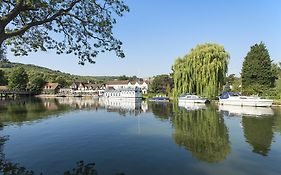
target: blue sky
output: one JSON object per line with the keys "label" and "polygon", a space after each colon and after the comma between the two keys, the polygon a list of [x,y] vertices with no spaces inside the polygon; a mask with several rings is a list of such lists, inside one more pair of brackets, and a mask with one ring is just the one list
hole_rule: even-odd
{"label": "blue sky", "polygon": [[87,64],[84,66],[78,65],[78,59],[73,55],[56,55],[53,51],[33,53],[26,57],[15,57],[9,53],[8,56],[11,61],[34,64],[74,74],[83,75],[136,75],[142,77],[146,77],[161,74],[171,73],[171,67],[175,59],[188,53],[190,49],[194,47],[198,44],[209,42],[216,43],[223,45],[230,54],[229,73],[234,73],[239,75],[242,66],[243,60],[249,50],[251,45],[263,41],[266,45],[270,53],[271,59],[275,62],[281,62],[281,0],[275,0],[172,0],[124,0],[130,6],[130,12],[123,17],[119,18],[114,30],[115,36],[123,42],[123,48],[127,57],[123,59],[118,58],[112,53],[100,54],[96,59],[96,64]]}

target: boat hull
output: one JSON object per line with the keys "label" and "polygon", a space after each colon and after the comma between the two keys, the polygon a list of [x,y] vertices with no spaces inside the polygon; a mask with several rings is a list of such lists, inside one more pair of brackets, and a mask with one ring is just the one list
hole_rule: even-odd
{"label": "boat hull", "polygon": [[208,103],[208,100],[206,99],[179,99],[179,103]]}
{"label": "boat hull", "polygon": [[220,99],[219,102],[220,105],[227,105],[242,106],[246,106],[263,107],[268,107],[272,106],[273,100],[259,99]]}

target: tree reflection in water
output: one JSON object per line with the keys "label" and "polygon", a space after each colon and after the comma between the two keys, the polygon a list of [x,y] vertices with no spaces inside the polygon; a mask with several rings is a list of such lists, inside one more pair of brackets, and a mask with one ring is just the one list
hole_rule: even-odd
{"label": "tree reflection in water", "polygon": [[242,123],[244,131],[244,135],[246,139],[246,140],[253,148],[253,152],[257,153],[266,157],[270,149],[273,137],[273,133],[272,129],[274,122],[274,118],[272,117],[245,117],[245,115],[242,119]]}
{"label": "tree reflection in water", "polygon": [[172,119],[172,123],[175,130],[173,134],[173,137],[176,143],[180,146],[191,152],[193,156],[194,156],[200,160],[205,161],[211,163],[219,162],[225,159],[231,150],[229,139],[228,131],[226,126],[224,122],[223,116],[217,112],[216,108],[210,106],[205,110],[199,110],[187,111],[186,109],[175,107],[174,112],[174,116]]}

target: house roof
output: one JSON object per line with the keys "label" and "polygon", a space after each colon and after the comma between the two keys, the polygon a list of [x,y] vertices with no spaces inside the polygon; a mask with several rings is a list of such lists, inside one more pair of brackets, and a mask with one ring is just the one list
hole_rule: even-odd
{"label": "house roof", "polygon": [[129,83],[129,80],[115,80],[113,81],[109,81],[105,84],[110,85],[124,85]]}
{"label": "house roof", "polygon": [[46,82],[45,87],[51,87],[48,89],[56,89],[59,85],[59,83],[47,83]]}
{"label": "house roof", "polygon": [[137,80],[139,81],[134,80],[136,81],[131,81],[129,82],[133,85],[137,83],[141,85],[145,82],[146,84],[150,83],[146,80],[147,81],[141,81]]}

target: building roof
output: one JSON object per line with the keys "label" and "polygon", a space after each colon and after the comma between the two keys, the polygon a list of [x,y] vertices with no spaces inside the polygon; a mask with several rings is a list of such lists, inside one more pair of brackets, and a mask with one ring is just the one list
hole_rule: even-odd
{"label": "building roof", "polygon": [[45,87],[48,87],[48,89],[56,89],[59,85],[59,83],[47,83],[46,82]]}
{"label": "building roof", "polygon": [[105,84],[110,85],[124,85],[129,83],[129,80],[112,80],[114,81],[109,81]]}
{"label": "building roof", "polygon": [[149,81],[145,80],[145,81],[136,80],[138,81],[135,80],[134,81],[130,81],[131,84],[133,85],[137,83],[141,85],[144,83],[149,84]]}

